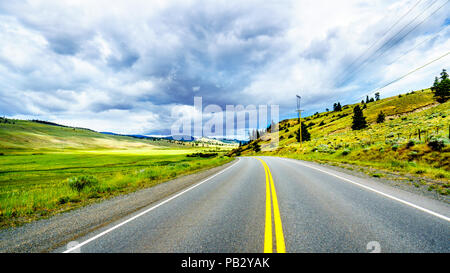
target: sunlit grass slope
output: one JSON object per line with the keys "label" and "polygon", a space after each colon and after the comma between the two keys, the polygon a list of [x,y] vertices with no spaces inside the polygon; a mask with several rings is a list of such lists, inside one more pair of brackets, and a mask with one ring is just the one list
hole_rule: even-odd
{"label": "sunlit grass slope", "polygon": [[10,120],[10,123],[0,123],[0,152],[7,153],[11,153],[49,151],[86,150],[117,149],[157,148],[170,147],[176,146],[166,141],[154,141],[144,140],[123,136],[102,134],[97,132],[86,129],[56,126],[21,120]]}

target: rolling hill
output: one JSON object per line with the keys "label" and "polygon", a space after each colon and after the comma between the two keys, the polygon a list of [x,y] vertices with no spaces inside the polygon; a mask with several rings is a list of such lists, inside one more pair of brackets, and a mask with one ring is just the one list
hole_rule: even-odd
{"label": "rolling hill", "polygon": [[111,134],[104,134],[87,129],[70,127],[47,122],[22,120],[2,119],[4,122],[0,122],[0,151],[4,154],[30,153],[50,151],[84,150],[133,149],[158,149],[172,147],[184,147],[185,143],[159,139],[141,139],[133,137]]}
{"label": "rolling hill", "polygon": [[88,129],[74,128],[42,121],[29,121],[0,118],[0,228],[21,224],[69,210],[118,195],[153,186],[178,177],[214,167],[228,162],[232,159],[222,155],[231,148],[206,145],[198,148],[193,142],[186,142],[164,139],[145,138],[98,133]]}

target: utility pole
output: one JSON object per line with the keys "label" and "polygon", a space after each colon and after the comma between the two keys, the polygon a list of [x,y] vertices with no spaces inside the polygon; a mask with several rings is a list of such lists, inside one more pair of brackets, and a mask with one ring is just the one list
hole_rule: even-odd
{"label": "utility pole", "polygon": [[301,111],[302,111],[300,107],[301,96],[297,95],[296,94],[297,100],[297,110],[298,114],[299,128],[299,132],[300,146],[302,146],[302,139],[301,122]]}

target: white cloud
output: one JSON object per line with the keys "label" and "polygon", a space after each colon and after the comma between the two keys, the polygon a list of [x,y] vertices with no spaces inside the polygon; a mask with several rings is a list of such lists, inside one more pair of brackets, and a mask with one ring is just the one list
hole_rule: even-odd
{"label": "white cloud", "polygon": [[[445,53],[450,48],[449,5],[443,7],[409,34],[401,41],[392,40],[360,67],[350,65],[376,41],[379,41],[368,53],[373,52],[406,25],[405,33],[446,1],[439,0],[421,15],[431,2],[423,1],[385,36],[386,31],[414,5],[417,1],[324,1],[136,1],[43,1],[6,1],[0,4],[0,114],[11,116],[39,117],[104,131],[139,133],[156,133],[168,131],[173,120],[170,114],[175,105],[193,106],[193,96],[202,96],[205,104],[280,104],[280,116],[293,115],[295,94],[302,94],[304,108],[310,113],[328,108],[337,100],[347,103]],[[447,68],[448,59],[444,59],[382,90],[382,96],[428,87],[442,68]],[[407,25],[418,14],[417,20]],[[356,61],[364,60],[369,53]]]}

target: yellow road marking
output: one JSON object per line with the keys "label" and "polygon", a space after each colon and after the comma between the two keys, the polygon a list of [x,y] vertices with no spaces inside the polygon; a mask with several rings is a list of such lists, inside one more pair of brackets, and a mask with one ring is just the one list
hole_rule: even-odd
{"label": "yellow road marking", "polygon": [[266,206],[265,227],[265,232],[264,249],[264,253],[272,253],[273,249],[272,242],[272,222],[271,207],[270,184],[267,171],[265,167],[266,187]]}
{"label": "yellow road marking", "polygon": [[276,241],[277,253],[284,253],[286,252],[283,232],[281,219],[279,210],[277,197],[275,188],[273,180],[269,167],[266,165],[267,170],[269,174],[272,196],[274,211],[275,231],[276,237]]}
{"label": "yellow road marking", "polygon": [[271,205],[271,199],[270,194],[272,194],[272,198],[274,214],[275,230],[276,244],[276,248],[278,253],[285,253],[286,251],[282,225],[279,209],[277,197],[275,187],[271,173],[269,168],[267,164],[261,158],[256,158],[262,163],[265,170],[266,182],[266,208],[265,229],[264,252],[267,253],[272,253],[273,249],[272,242],[272,228]]}

